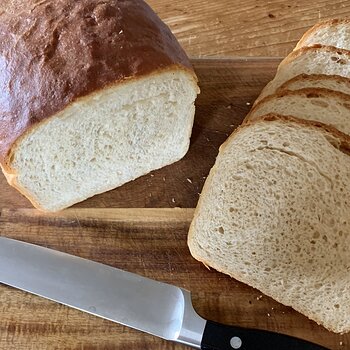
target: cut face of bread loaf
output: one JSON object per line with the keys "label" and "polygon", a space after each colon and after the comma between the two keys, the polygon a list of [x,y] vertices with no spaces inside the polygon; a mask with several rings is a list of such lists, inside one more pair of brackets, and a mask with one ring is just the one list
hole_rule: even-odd
{"label": "cut face of bread loaf", "polygon": [[34,205],[48,211],[57,211],[98,193],[110,190],[151,171],[172,163],[183,157],[188,150],[193,121],[194,109],[193,102],[196,96],[195,82],[190,80],[187,73],[175,69],[153,75],[108,89],[77,101],[46,121],[33,128],[18,141],[13,151],[10,165],[11,171],[7,173],[8,181],[31,199]]}
{"label": "cut face of bread loaf", "polygon": [[85,0],[43,1],[31,1],[9,2],[0,15],[0,163],[8,182],[28,197],[37,208],[48,211],[57,211],[96,194],[115,188],[148,172],[179,160],[187,151],[193,123],[195,98],[199,91],[195,74],[186,55],[168,28],[143,0],[111,0],[107,2],[96,0]]}
{"label": "cut face of bread loaf", "polygon": [[350,253],[350,209],[349,205],[350,191],[350,161],[348,140],[345,135],[331,133],[308,122],[295,120],[290,118],[274,120],[273,115],[239,128],[224,144],[206,182],[189,231],[188,244],[193,256],[206,265],[212,267],[256,288],[284,304],[292,307],[332,331],[342,333],[350,330]]}
{"label": "cut face of bread loaf", "polygon": [[306,32],[296,46],[294,50],[298,50],[302,47],[311,46],[317,44],[328,46],[332,46],[338,48],[350,50],[350,19],[331,19],[333,20],[328,20],[318,23]]}
{"label": "cut face of bread loaf", "polygon": [[293,52],[284,59],[279,66],[275,77],[272,81],[268,83],[259,96],[255,103],[259,101],[263,98],[269,95],[274,94],[281,85],[293,78],[301,74],[314,74],[337,75],[347,78],[350,78],[350,52],[345,50],[338,49],[331,47],[317,45],[312,47],[305,47]]}
{"label": "cut face of bread loaf", "polygon": [[292,91],[284,91],[268,96],[260,101],[257,105],[254,106],[246,118],[246,120],[253,120],[269,113],[273,113],[286,116],[291,115],[299,118],[321,122],[325,124],[330,125],[347,134],[350,135],[350,95],[325,89],[316,89],[303,89]]}
{"label": "cut face of bread loaf", "polygon": [[313,74],[309,75],[305,74],[301,74],[289,80],[283,84],[281,86],[277,91],[278,92],[285,90],[297,90],[305,88],[321,88],[336,91],[350,95],[350,79],[339,76],[320,74]]}

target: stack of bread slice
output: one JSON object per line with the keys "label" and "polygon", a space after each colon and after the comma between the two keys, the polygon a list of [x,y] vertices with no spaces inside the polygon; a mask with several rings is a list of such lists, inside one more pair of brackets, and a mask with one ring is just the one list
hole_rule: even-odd
{"label": "stack of bread slice", "polygon": [[290,306],[332,331],[342,333],[350,331],[350,97],[350,20],[332,20],[317,25],[306,33],[293,52],[281,63],[273,80],[265,87],[242,126],[237,129],[221,147],[215,164],[206,182],[191,225],[188,240],[190,251],[197,260],[252,286],[282,303]]}

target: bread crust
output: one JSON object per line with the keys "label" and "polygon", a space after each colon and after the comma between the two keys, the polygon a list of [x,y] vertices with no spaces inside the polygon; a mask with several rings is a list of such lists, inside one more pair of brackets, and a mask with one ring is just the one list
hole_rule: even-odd
{"label": "bread crust", "polygon": [[253,116],[255,111],[263,104],[268,102],[276,98],[280,98],[286,96],[296,96],[301,97],[299,96],[311,94],[316,95],[319,97],[323,97],[336,98],[340,99],[344,101],[344,103],[348,103],[350,109],[350,95],[340,92],[328,89],[322,88],[303,88],[296,90],[286,90],[284,89],[280,91],[278,89],[275,94],[269,95],[260,100],[256,105],[254,105],[248,114],[245,118],[245,121],[254,119],[258,119]]}
{"label": "bread crust", "polygon": [[[254,107],[261,99],[269,95],[266,93],[274,82],[276,77],[281,69],[283,69],[285,65],[287,65],[300,56],[308,54],[310,52],[319,52],[317,51],[332,53],[339,55],[347,56],[347,58],[350,62],[350,50],[340,49],[330,46],[326,46],[317,44],[311,46],[303,47],[297,50],[290,53],[279,65],[277,69],[277,72],[274,79],[269,82],[263,89],[261,93],[255,101],[253,105]],[[276,88],[279,89],[280,87]]]}
{"label": "bread crust", "polygon": [[321,122],[308,120],[299,118],[292,116],[285,116],[271,113],[265,115],[258,118],[253,121],[246,121],[242,127],[246,127],[256,122],[260,122],[280,120],[287,124],[291,124],[292,123],[316,129],[322,132],[326,135],[328,135],[335,138],[339,141],[338,145],[332,143],[332,145],[344,153],[350,156],[350,136],[340,131],[331,125],[325,124]]}
{"label": "bread crust", "polygon": [[336,48],[332,46],[328,46],[317,44],[305,47],[301,47],[300,49],[293,51],[281,62],[278,68],[279,70],[281,66],[282,66],[287,64],[303,54],[307,54],[310,51],[316,51],[318,50],[331,53],[336,53],[340,55],[344,55],[348,57],[349,60],[350,58],[350,51],[345,49]]}
{"label": "bread crust", "polygon": [[321,28],[324,27],[328,27],[340,24],[348,24],[350,23],[350,19],[346,18],[340,18],[342,19],[337,19],[325,20],[320,22],[316,24],[308,30],[307,30],[299,41],[294,49],[294,51],[299,49],[304,46],[306,40],[315,33]]}
{"label": "bread crust", "polygon": [[143,0],[111,0],[107,2],[99,0],[49,0],[45,1],[29,0],[14,4],[5,1],[4,11],[0,13],[0,158],[0,164],[6,169],[11,149],[19,138],[34,126],[59,112],[78,99],[110,86],[175,67],[189,72],[196,78],[188,58],[170,30]]}
{"label": "bread crust", "polygon": [[306,80],[313,81],[336,81],[342,84],[347,84],[350,90],[350,81],[348,78],[337,75],[316,74],[301,74],[287,81],[278,88],[277,92],[278,92],[289,89],[289,85],[295,82],[300,81]]}

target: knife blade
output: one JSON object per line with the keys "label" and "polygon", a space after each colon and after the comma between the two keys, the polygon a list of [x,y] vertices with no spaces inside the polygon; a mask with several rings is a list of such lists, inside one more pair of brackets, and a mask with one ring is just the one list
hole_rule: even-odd
{"label": "knife blade", "polygon": [[212,350],[228,350],[237,349],[252,350],[275,349],[281,350],[286,349],[325,350],[326,348],[309,342],[286,335],[261,330],[249,329],[233,326],[224,325],[204,319],[197,314],[192,305],[190,292],[181,288],[168,284],[156,281],[106,265],[36,245],[0,236],[0,283],[19,289],[109,320],[153,335],[168,340],[173,341],[199,349]]}

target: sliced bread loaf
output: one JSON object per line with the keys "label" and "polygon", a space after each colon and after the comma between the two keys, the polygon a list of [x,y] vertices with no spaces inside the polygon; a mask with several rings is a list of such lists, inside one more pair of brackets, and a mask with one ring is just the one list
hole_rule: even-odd
{"label": "sliced bread loaf", "polygon": [[350,94],[350,79],[335,75],[315,74],[307,75],[309,74],[301,74],[289,80],[280,86],[277,91],[278,92],[285,90],[296,90],[306,88],[322,88],[335,91],[341,92],[346,94]]}
{"label": "sliced bread loaf", "polygon": [[292,307],[332,331],[342,333],[350,330],[350,203],[350,171],[349,138],[337,131],[317,126],[310,122],[270,115],[238,128],[221,147],[215,164],[206,182],[189,231],[188,244],[193,256],[206,265],[212,267],[256,288],[284,304]]}
{"label": "sliced bread loaf", "polygon": [[314,74],[337,75],[347,78],[350,78],[350,51],[338,49],[332,47],[317,45],[310,47],[304,47],[288,55],[281,63],[278,68],[275,78],[265,86],[255,103],[259,101],[263,98],[276,92],[277,89],[281,87],[281,85],[293,78],[301,74]]}
{"label": "sliced bread loaf", "polygon": [[297,44],[294,50],[298,50],[302,47],[311,46],[317,44],[328,46],[332,46],[338,48],[350,50],[350,19],[346,18],[338,19],[326,20],[316,24],[304,34],[300,41]]}
{"label": "sliced bread loaf", "polygon": [[57,211],[96,194],[112,189],[151,171],[179,160],[188,150],[194,115],[194,101],[198,92],[197,80],[188,58],[170,30],[144,1],[53,0],[43,1],[29,0],[9,3],[0,15],[0,162],[8,182],[29,198],[37,208],[48,211]]}
{"label": "sliced bread loaf", "polygon": [[321,122],[325,124],[331,125],[350,136],[350,95],[325,89],[313,89],[302,89],[293,91],[285,90],[266,97],[254,106],[246,118],[246,120],[252,120],[267,114],[272,113],[288,116],[292,115],[299,118]]}

